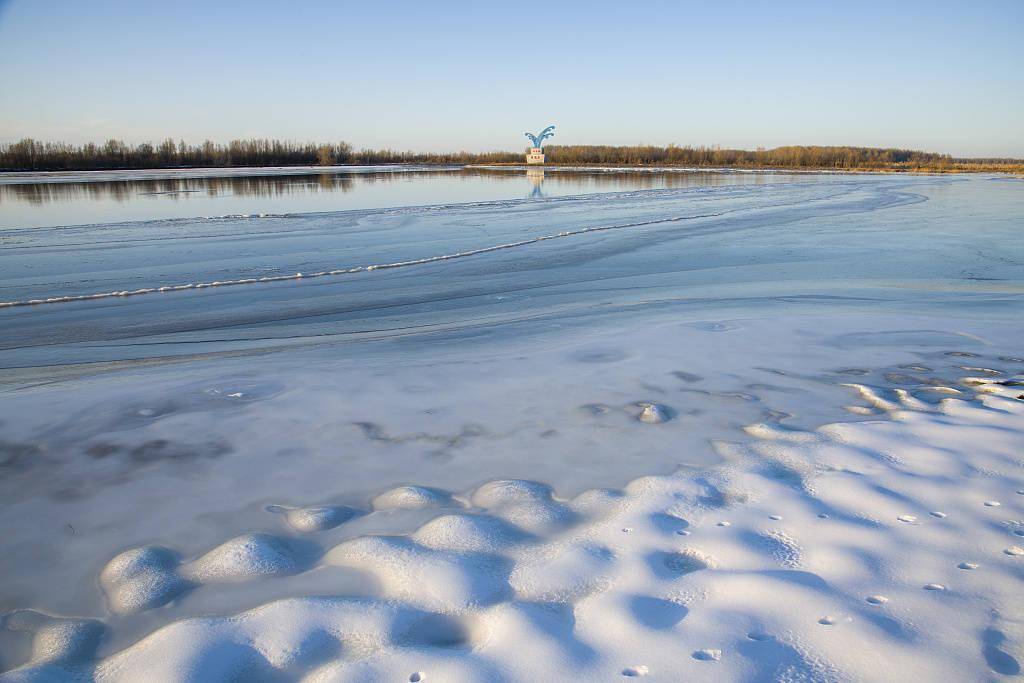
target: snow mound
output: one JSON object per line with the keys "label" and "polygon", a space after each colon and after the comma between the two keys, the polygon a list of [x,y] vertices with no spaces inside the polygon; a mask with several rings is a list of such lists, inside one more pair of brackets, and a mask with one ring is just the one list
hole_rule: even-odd
{"label": "snow mound", "polygon": [[190,583],[177,574],[179,561],[176,555],[168,549],[154,546],[146,546],[125,551],[112,559],[101,571],[100,584],[104,591],[111,611],[120,614],[134,613],[163,605],[190,587]]}
{"label": "snow mound", "polygon": [[439,489],[409,485],[395,488],[380,495],[373,499],[373,507],[377,510],[418,510],[453,506],[458,505],[451,494]]}
{"label": "snow mound", "polygon": [[266,509],[271,512],[283,514],[287,523],[292,529],[304,533],[312,533],[334,528],[362,514],[361,512],[353,508],[346,506],[287,507],[279,505],[271,505]]}
{"label": "snow mound", "polygon": [[295,553],[288,543],[276,537],[264,534],[246,534],[230,540],[215,548],[193,562],[185,570],[189,577],[199,582],[218,581],[232,581],[261,576],[289,574],[298,570],[301,565]]}
{"label": "snow mound", "polygon": [[367,536],[347,541],[336,546],[328,552],[324,559],[327,564],[361,570],[374,577],[380,583],[384,595],[425,609],[452,610],[464,610],[472,606],[493,604],[509,597],[508,575],[513,562],[503,556],[486,553],[437,550],[420,544],[408,538]]}

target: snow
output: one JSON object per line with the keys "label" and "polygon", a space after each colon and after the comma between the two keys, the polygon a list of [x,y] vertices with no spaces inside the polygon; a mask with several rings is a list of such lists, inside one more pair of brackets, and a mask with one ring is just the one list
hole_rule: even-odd
{"label": "snow", "polygon": [[[976,680],[1018,675],[1024,656],[1024,414],[1019,271],[1021,198],[982,179],[833,179],[760,188],[665,192],[322,216],[226,220],[212,240],[209,263],[190,262],[180,246],[159,266],[155,245],[180,225],[107,226],[139,258],[134,269],[100,249],[70,278],[73,250],[60,230],[36,234],[25,261],[0,276],[4,299],[82,295],[98,279],[155,286],[154,275],[209,275],[221,243],[246,235],[243,262],[265,260],[277,244],[275,267],[304,273],[303,281],[4,310],[0,411],[0,607],[0,681],[78,680],[525,681],[550,680]],[[372,262],[414,265],[316,281],[329,246]],[[229,281],[244,266],[234,262],[199,282]],[[451,260],[430,260],[519,242],[530,244]],[[670,221],[714,204],[714,220]],[[306,238],[326,240],[323,256],[308,258]],[[967,217],[984,227],[967,236],[958,230]],[[1006,241],[999,260],[989,252],[996,237]],[[317,296],[339,308],[315,308]]]}
{"label": "snow", "polygon": [[[1006,553],[1009,517],[992,517],[983,503],[990,494],[1012,495],[1023,479],[1019,459],[1024,403],[1000,391],[971,400],[951,397],[928,409],[901,406],[886,420],[827,425],[786,439],[754,440],[729,464],[698,473],[636,479],[602,506],[590,504],[593,491],[565,501],[533,482],[489,482],[468,495],[478,510],[438,516],[408,536],[364,536],[330,547],[321,562],[370,572],[382,589],[372,601],[328,597],[286,598],[236,615],[178,620],[121,651],[94,661],[97,622],[38,616],[36,624],[19,624],[34,633],[33,660],[4,680],[30,680],[36,675],[81,672],[98,680],[211,680],[234,676],[282,675],[305,680],[403,680],[415,673],[433,680],[484,681],[496,671],[511,680],[607,678],[619,670],[664,681],[687,677],[891,680],[894,671],[878,663],[899,663],[899,675],[925,680],[974,678],[985,660],[995,673],[1019,671],[1012,644],[1019,636],[1020,552]],[[297,569],[275,542],[250,536],[227,542],[195,561],[191,576],[198,585]],[[763,467],[784,457],[814,473],[798,484]],[[896,522],[900,510],[925,511],[937,499],[947,506],[945,519],[920,517],[912,526]],[[666,516],[685,524],[691,535],[683,539],[670,531]],[[991,474],[954,479],[941,473],[969,469]],[[147,563],[115,559],[117,574]],[[899,462],[886,456],[882,448],[907,453]],[[699,669],[711,661],[718,667],[712,675]],[[729,527],[714,523],[727,515]],[[679,657],[688,645],[693,657]],[[956,451],[949,444],[973,445]]]}

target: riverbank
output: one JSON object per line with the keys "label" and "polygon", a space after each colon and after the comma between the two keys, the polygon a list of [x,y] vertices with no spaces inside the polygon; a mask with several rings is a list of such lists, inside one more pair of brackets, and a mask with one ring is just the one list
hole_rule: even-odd
{"label": "riverbank", "polygon": [[[158,145],[143,143],[134,146],[114,139],[104,144],[75,145],[31,140],[0,144],[0,169],[31,171],[176,168],[249,166],[366,165],[403,163],[430,164],[517,164],[523,162],[523,153],[503,150],[483,152],[421,152],[365,149],[356,151],[346,143],[300,143],[272,140],[236,140],[224,145],[208,141],[199,146],[168,139]],[[1024,172],[1024,159],[958,158],[948,154],[903,149],[838,146],[788,146],[756,151],[710,147],[631,145],[545,145],[546,161],[556,165],[595,165],[600,166],[726,168],[737,170],[847,170],[944,172],[993,171]]]}

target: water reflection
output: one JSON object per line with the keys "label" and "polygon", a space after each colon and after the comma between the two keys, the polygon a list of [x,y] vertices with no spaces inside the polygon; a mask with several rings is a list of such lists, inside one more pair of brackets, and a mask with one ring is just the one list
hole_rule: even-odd
{"label": "water reflection", "polygon": [[[0,204],[11,202],[38,204],[83,200],[125,202],[141,197],[160,196],[173,200],[183,199],[186,194],[203,194],[209,197],[226,196],[267,197],[318,192],[347,192],[353,189],[353,175],[322,173],[314,175],[205,178],[73,182],[0,185]],[[369,182],[386,182],[394,180],[394,174],[382,173],[363,178]]]}
{"label": "water reflection", "polygon": [[633,170],[500,167],[480,167],[457,169],[395,169],[365,172],[349,171],[269,174],[231,177],[193,177],[81,180],[82,173],[65,182],[15,182],[0,176],[0,229],[251,213],[296,213],[559,196],[590,193],[775,182],[793,177],[776,174],[736,173],[637,169]]}
{"label": "water reflection", "polygon": [[[471,168],[458,171],[410,171],[403,173],[386,172],[351,174],[345,172],[271,176],[193,178],[0,184],[0,204],[18,202],[32,204],[82,200],[128,202],[140,197],[161,196],[174,200],[189,194],[201,194],[211,197],[224,196],[271,197],[322,192],[351,192],[357,183],[371,185],[456,177],[460,179],[522,184],[519,169]],[[728,185],[765,182],[770,176],[763,174],[736,174],[716,172],[706,172],[549,169],[548,181],[564,186],[609,190],[624,189],[647,189],[715,185]],[[544,168],[526,168],[525,175],[530,187],[529,197],[548,196],[541,190],[546,178]]]}
{"label": "water reflection", "polygon": [[529,196],[532,198],[542,198],[545,196],[542,190],[545,175],[543,168],[528,168],[526,171],[526,175],[531,184],[532,188]]}

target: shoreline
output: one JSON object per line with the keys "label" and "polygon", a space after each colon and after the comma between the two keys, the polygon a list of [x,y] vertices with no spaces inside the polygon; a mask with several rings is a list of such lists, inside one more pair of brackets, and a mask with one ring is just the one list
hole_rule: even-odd
{"label": "shoreline", "polygon": [[[415,163],[358,164],[325,166],[307,165],[283,166],[278,165],[260,166],[174,167],[90,169],[82,170],[44,170],[36,171],[0,170],[0,184],[29,184],[51,182],[88,182],[100,180],[169,180],[180,178],[252,177],[271,175],[297,175],[331,173],[367,173],[395,171],[530,170],[569,172],[669,172],[692,173],[817,174],[844,175],[871,174],[921,175],[993,174],[1024,178],[1024,169],[1008,169],[995,166],[978,168],[950,169],[920,167],[916,168],[889,168],[857,167],[853,168],[782,166],[763,167],[753,166],[705,166],[654,164],[629,165],[613,164],[548,164],[528,165],[518,162],[477,164]],[[139,178],[106,176],[129,176],[137,173]]]}

